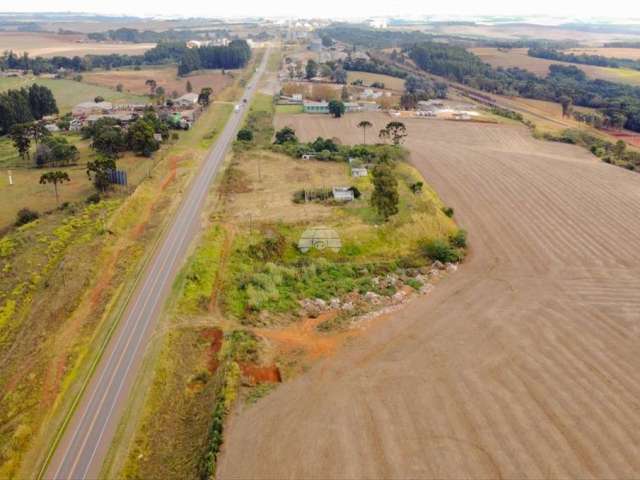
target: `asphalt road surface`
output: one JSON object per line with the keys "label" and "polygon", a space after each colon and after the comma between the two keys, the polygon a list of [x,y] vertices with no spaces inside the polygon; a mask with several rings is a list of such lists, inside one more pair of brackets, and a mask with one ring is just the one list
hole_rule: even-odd
{"label": "asphalt road surface", "polygon": [[174,220],[144,273],[113,337],[85,393],[54,454],[45,474],[46,479],[72,479],[97,478],[119,421],[149,339],[166,297],[190,243],[199,229],[201,212],[211,184],[242,121],[244,110],[254,94],[258,80],[264,71],[269,54],[268,49],[261,63],[246,89],[238,112],[234,111],[189,189]]}
{"label": "asphalt road surface", "polygon": [[[430,295],[418,298],[376,325],[345,349],[231,418],[217,472],[217,479],[501,479],[640,479],[640,174],[604,163],[580,147],[534,140],[524,127],[403,118],[409,133],[406,143],[414,163],[468,231],[472,253],[459,271],[439,283]],[[352,114],[339,119],[298,115],[277,119],[276,128],[290,124],[302,140],[338,136],[345,143],[358,143],[361,133],[355,125],[366,117],[378,131],[390,118],[374,114]]]}

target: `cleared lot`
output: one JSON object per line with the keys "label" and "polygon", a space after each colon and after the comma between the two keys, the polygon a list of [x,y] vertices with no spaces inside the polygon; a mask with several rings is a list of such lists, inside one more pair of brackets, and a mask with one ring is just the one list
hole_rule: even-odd
{"label": "cleared lot", "polygon": [[[636,249],[640,231],[640,175],[602,163],[578,147],[534,141],[524,128],[409,119],[408,145],[414,162],[447,204],[454,206],[458,222],[469,230],[472,253],[462,269],[437,287],[433,295],[419,300],[372,329],[365,337],[295,381],[285,385],[233,419],[225,435],[224,454],[218,467],[218,478],[635,478],[640,470],[640,353],[637,346],[640,329],[640,257]],[[362,134],[354,125],[366,116],[348,115],[341,120],[298,115],[277,119],[278,126],[293,125],[300,137],[335,136],[356,143]],[[367,115],[378,130],[391,117]]]}

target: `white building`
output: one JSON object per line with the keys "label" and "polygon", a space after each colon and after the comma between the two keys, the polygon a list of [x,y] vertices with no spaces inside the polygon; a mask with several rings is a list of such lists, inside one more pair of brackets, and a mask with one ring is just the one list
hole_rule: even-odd
{"label": "white building", "polygon": [[194,93],[187,93],[173,101],[174,105],[182,107],[187,108],[195,106],[198,102],[198,94]]}
{"label": "white building", "polygon": [[333,187],[332,191],[334,200],[339,201],[353,201],[355,197],[354,196],[354,192],[348,187]]}

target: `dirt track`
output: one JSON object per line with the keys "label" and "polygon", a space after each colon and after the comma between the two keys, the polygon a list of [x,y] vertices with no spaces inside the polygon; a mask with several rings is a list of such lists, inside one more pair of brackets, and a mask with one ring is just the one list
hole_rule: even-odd
{"label": "dirt track", "polygon": [[[640,206],[640,175],[602,163],[577,147],[534,141],[523,128],[491,125],[456,124],[429,120],[410,120],[408,124],[413,161],[446,202],[455,208],[457,219],[469,232],[473,253],[460,271],[440,284],[431,296],[418,300],[352,345],[231,420],[218,470],[218,479],[247,478],[640,478]],[[353,126],[362,118],[353,115],[339,120],[298,116],[278,119],[279,126],[290,124],[303,136],[341,136],[344,141],[359,142],[362,133]],[[376,132],[390,118],[379,116],[370,132]]]}

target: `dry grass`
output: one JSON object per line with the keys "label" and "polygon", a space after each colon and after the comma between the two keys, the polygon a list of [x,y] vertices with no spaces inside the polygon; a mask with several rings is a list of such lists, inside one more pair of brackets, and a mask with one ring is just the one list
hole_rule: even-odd
{"label": "dry grass", "polygon": [[114,89],[120,83],[123,87],[124,91],[142,95],[149,93],[149,87],[144,83],[149,79],[154,79],[158,85],[164,88],[166,95],[171,95],[174,91],[181,95],[186,93],[187,80],[192,84],[193,92],[199,92],[202,87],[213,87],[214,96],[233,82],[234,71],[230,71],[224,75],[218,70],[199,71],[185,77],[178,77],[176,68],[172,67],[154,68],[145,69],[137,71],[132,69],[115,70],[89,73],[83,75],[84,82]]}
{"label": "dry grass", "polygon": [[233,195],[226,208],[229,218],[236,222],[247,223],[251,214],[252,222],[289,222],[293,223],[313,219],[327,219],[332,213],[332,208],[317,204],[293,204],[292,197],[294,192],[303,189],[338,186],[347,186],[352,183],[348,173],[348,168],[345,164],[308,160],[295,160],[285,156],[265,151],[252,151],[240,156],[236,161],[236,167],[249,190]]}
{"label": "dry grass", "polygon": [[576,48],[567,50],[567,53],[594,55],[605,56],[603,57],[625,59],[640,60],[640,48],[615,48],[593,47],[587,48]]}
{"label": "dry grass", "polygon": [[495,67],[501,67],[505,68],[516,67],[525,69],[535,74],[543,77],[547,75],[549,70],[549,66],[553,64],[574,65],[581,69],[591,78],[605,80],[633,85],[640,85],[640,71],[602,67],[587,65],[580,65],[563,62],[531,57],[527,55],[527,49],[521,48],[511,49],[507,51],[502,51],[496,48],[482,47],[469,49],[470,51],[477,55],[484,61]]}
{"label": "dry grass", "polygon": [[53,33],[7,32],[0,32],[0,51],[11,50],[20,54],[26,52],[33,57],[37,56],[50,57],[58,55],[63,56],[82,56],[90,54],[110,54],[115,53],[135,55],[143,53],[156,45],[154,44],[140,44],[102,43],[86,42],[84,35],[61,35]]}

